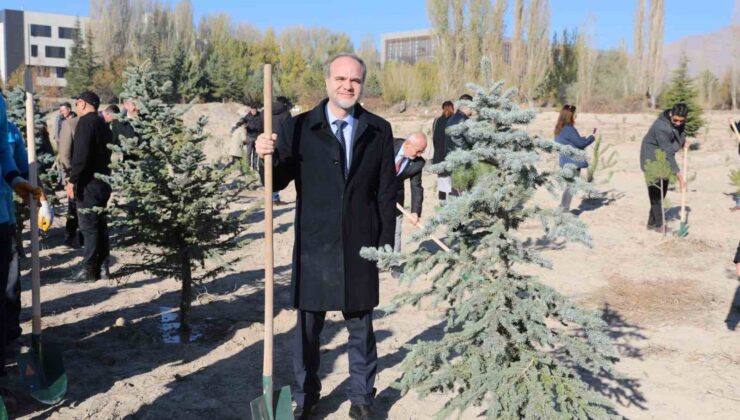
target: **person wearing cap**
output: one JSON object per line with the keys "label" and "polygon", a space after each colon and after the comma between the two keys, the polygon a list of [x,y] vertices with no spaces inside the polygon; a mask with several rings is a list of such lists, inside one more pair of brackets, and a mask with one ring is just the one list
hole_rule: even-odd
{"label": "person wearing cap", "polygon": [[75,98],[76,109],[79,117],[73,139],[72,156],[69,179],[65,188],[68,198],[76,200],[80,229],[84,239],[84,253],[81,269],[71,277],[64,281],[69,282],[93,281],[109,277],[109,268],[107,264],[109,253],[109,237],[106,213],[91,210],[96,207],[106,207],[111,191],[110,185],[97,178],[95,174],[110,175],[110,162],[111,152],[107,147],[112,137],[111,130],[102,117],[97,112],[100,102],[99,98],[94,92],[85,91]]}
{"label": "person wearing cap", "polygon": [[[30,196],[37,200],[41,200],[44,196],[41,188],[33,187],[28,181],[21,177],[19,170],[14,159],[13,153],[8,141],[9,135],[7,112],[5,98],[0,89],[0,173],[12,190],[22,198],[25,203],[29,202]],[[5,361],[6,339],[8,316],[6,309],[6,290],[8,281],[8,277],[12,256],[12,242],[14,235],[11,224],[11,208],[6,205],[0,205],[0,292],[0,318],[0,355],[0,360]],[[5,363],[0,366],[0,377],[6,376]]]}

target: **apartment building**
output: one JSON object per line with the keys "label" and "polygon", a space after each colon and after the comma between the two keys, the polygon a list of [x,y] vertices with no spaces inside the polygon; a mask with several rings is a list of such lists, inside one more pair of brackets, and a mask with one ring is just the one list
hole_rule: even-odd
{"label": "apartment building", "polygon": [[[436,37],[432,29],[419,30],[390,33],[381,34],[381,66],[387,61],[403,62],[412,64],[424,60],[432,59],[438,42]],[[510,63],[510,52],[511,44],[509,39],[504,39],[503,44],[503,61],[508,64]]]}
{"label": "apartment building", "polygon": [[49,86],[62,87],[66,86],[65,74],[69,63],[69,57],[73,43],[75,27],[78,19],[83,30],[88,21],[88,17],[81,17],[59,14],[1,9],[0,14],[0,80],[7,81],[16,69],[24,64],[30,65],[37,73],[36,83],[43,86]]}

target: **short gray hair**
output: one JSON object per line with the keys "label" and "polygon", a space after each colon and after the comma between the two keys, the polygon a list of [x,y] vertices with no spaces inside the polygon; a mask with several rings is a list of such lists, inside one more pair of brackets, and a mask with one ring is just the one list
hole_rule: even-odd
{"label": "short gray hair", "polygon": [[330,74],[330,70],[331,64],[335,61],[340,58],[347,57],[351,58],[358,62],[361,66],[362,70],[362,80],[364,84],[366,78],[367,68],[365,62],[358,56],[354,54],[350,53],[341,53],[332,57],[328,62],[325,68],[325,78],[329,80]]}

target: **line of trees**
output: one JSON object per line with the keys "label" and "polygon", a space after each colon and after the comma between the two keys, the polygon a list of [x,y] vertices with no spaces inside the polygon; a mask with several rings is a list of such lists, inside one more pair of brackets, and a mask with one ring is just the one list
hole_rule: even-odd
{"label": "line of trees", "polygon": [[[163,0],[91,0],[91,19],[83,37],[80,30],[70,56],[67,94],[89,87],[95,89],[104,100],[115,100],[122,90],[123,70],[127,64],[149,60],[162,79],[172,81],[173,87],[169,100],[174,102],[205,101],[235,101],[260,104],[262,82],[259,67],[266,61],[275,64],[276,91],[299,103],[311,103],[323,94],[323,66],[328,57],[341,52],[355,52],[368,63],[367,94],[392,103],[403,101],[428,103],[458,96],[469,82],[484,82],[482,59],[488,60],[492,79],[503,79],[518,89],[521,101],[530,105],[557,105],[571,102],[591,111],[632,110],[658,106],[660,93],[666,89],[665,76],[668,72],[661,59],[664,40],[664,0],[635,0],[633,50],[629,51],[624,40],[619,48],[598,51],[594,45],[598,27],[596,17],[590,16],[576,28],[550,35],[550,0],[427,0],[427,9],[435,37],[435,58],[413,64],[388,62],[381,68],[373,35],[367,35],[356,51],[348,34],[323,28],[290,27],[277,34],[271,29],[261,31],[247,23],[234,23],[227,14],[205,16],[195,25],[190,0],[181,0],[173,7]],[[740,35],[732,36],[733,67],[723,75],[715,75],[707,70],[696,77],[697,103],[704,108],[737,108],[740,89]],[[739,5],[734,12],[733,31],[740,34],[740,9]],[[505,37],[507,16],[511,17],[512,37]]]}

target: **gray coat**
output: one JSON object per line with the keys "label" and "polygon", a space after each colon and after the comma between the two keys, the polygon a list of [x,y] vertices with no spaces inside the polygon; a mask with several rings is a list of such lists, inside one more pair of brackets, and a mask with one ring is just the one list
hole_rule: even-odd
{"label": "gray coat", "polygon": [[685,132],[674,127],[670,119],[669,110],[665,110],[653,124],[644,138],[643,137],[640,153],[640,166],[642,171],[645,172],[645,164],[647,160],[656,160],[656,151],[661,148],[666,154],[666,158],[675,174],[681,171],[675,159],[675,153],[681,150],[686,140]]}

